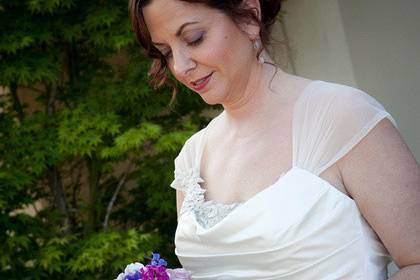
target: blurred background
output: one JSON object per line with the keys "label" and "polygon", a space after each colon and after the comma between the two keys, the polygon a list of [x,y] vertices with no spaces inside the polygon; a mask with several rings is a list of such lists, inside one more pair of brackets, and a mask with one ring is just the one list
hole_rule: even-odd
{"label": "blurred background", "polygon": [[169,89],[153,90],[149,87],[147,73],[150,63],[141,52],[131,31],[127,0],[0,0],[0,253],[0,279],[114,279],[130,262],[141,261],[154,250],[168,260],[170,268],[179,266],[175,257],[173,240],[176,224],[175,192],[169,186],[173,178],[173,161],[186,139],[209,121],[202,113],[205,106],[198,96],[180,88],[178,101],[170,107],[171,93]]}
{"label": "blurred background", "polygon": [[[186,139],[205,125],[222,108],[206,106],[197,95],[180,86],[176,102],[169,106],[172,92],[166,88],[154,90],[149,87],[147,73],[150,62],[140,50],[131,31],[126,0],[0,0],[0,279],[113,279],[129,262],[140,261],[154,249],[167,259],[170,267],[180,266],[174,254],[173,238],[176,226],[175,192],[169,186],[173,178],[173,161]],[[420,155],[420,111],[416,109],[420,102],[418,82],[420,76],[420,38],[417,28],[420,23],[420,2],[407,0],[396,1],[386,0],[354,1],[328,0],[287,0],[284,5],[284,11],[274,29],[272,53],[285,70],[305,77],[347,84],[363,89],[381,102],[398,122],[401,133],[418,159]]]}

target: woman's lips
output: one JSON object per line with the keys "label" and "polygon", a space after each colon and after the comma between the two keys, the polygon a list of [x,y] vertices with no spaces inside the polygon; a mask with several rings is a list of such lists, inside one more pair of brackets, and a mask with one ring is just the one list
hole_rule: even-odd
{"label": "woman's lips", "polygon": [[191,84],[193,88],[195,91],[199,91],[203,89],[207,85],[210,80],[213,73],[213,72],[203,78],[200,79],[195,81],[196,82],[191,82]]}

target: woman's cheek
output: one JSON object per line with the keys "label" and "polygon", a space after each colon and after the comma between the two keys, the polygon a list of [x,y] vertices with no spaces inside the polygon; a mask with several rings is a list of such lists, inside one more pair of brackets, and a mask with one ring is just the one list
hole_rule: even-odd
{"label": "woman's cheek", "polygon": [[201,49],[200,55],[201,61],[203,64],[211,68],[220,68],[227,62],[226,60],[228,57],[228,50],[218,42],[216,42],[212,44],[205,44]]}

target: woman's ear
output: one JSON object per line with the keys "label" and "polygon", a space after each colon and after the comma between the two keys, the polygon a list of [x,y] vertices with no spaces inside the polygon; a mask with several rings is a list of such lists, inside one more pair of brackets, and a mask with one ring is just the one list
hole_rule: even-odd
{"label": "woman's ear", "polygon": [[258,19],[261,20],[261,10],[260,1],[258,0],[243,0],[242,5],[246,8],[254,11]]}
{"label": "woman's ear", "polygon": [[[251,20],[246,22],[242,24],[241,23],[241,28],[244,32],[248,34],[250,40],[254,40],[258,38],[259,38],[260,28],[259,24],[253,19],[249,19]],[[260,1],[258,0],[243,0],[242,2],[243,8],[244,8],[254,13],[259,22],[260,20],[261,22],[261,12]]]}

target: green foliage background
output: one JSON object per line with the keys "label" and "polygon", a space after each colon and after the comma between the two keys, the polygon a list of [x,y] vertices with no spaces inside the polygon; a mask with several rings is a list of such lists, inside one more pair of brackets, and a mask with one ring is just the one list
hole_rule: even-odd
{"label": "green foliage background", "polygon": [[[130,262],[143,261],[143,257],[156,250],[169,260],[169,266],[179,266],[174,255],[173,237],[176,225],[175,192],[168,188],[173,176],[173,161],[185,140],[208,121],[201,113],[205,106],[197,96],[181,88],[177,102],[172,108],[168,106],[171,96],[169,90],[152,91],[147,82],[147,71],[150,62],[142,55],[131,31],[126,0],[0,0],[0,84],[5,90],[0,99],[0,279],[112,279]],[[31,215],[23,210],[37,201],[44,201],[44,206]],[[28,97],[36,97],[36,104],[25,104]]]}

